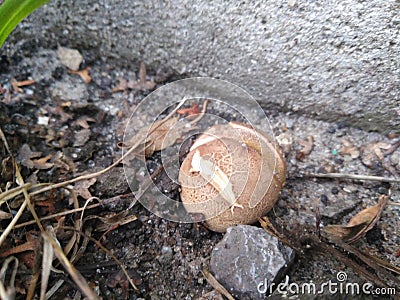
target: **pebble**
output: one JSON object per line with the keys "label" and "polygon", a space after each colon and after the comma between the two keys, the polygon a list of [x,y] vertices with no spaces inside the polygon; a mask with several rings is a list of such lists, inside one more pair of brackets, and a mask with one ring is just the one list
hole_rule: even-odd
{"label": "pebble", "polygon": [[69,69],[77,71],[79,67],[83,60],[83,58],[79,51],[75,49],[72,49],[60,46],[57,51],[57,53],[62,64],[68,67]]}
{"label": "pebble", "polygon": [[224,237],[214,248],[211,255],[210,269],[215,277],[233,296],[243,300],[258,299],[264,299],[271,283],[275,281],[280,281],[293,261],[295,254],[294,250],[282,244],[277,238],[270,235],[263,229],[254,226],[244,225],[241,225],[228,228]]}

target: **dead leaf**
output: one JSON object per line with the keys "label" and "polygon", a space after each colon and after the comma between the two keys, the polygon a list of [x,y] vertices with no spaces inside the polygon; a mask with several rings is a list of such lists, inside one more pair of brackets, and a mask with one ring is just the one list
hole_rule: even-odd
{"label": "dead leaf", "polygon": [[391,147],[385,151],[383,153],[384,156],[392,154],[393,152],[397,150],[397,149],[400,145],[400,140],[398,140],[398,141],[392,144],[391,143]]}
{"label": "dead leaf", "polygon": [[59,151],[55,154],[54,161],[54,163],[55,167],[60,169],[62,174],[66,173],[71,170],[75,170],[76,168],[75,164],[72,159],[69,158],[65,156],[63,152]]}
{"label": "dead leaf", "polygon": [[389,197],[385,195],[381,195],[378,200],[378,204],[367,208],[363,210],[357,214],[349,221],[348,225],[344,226],[338,225],[329,225],[323,228],[322,230],[330,240],[338,240],[347,242],[352,243],[358,240],[370,230],[373,228],[379,219],[383,210],[387,203]]}
{"label": "dead leaf", "polygon": [[35,201],[35,205],[39,207],[45,207],[47,211],[48,214],[53,214],[55,211],[54,201],[51,199],[45,199],[47,200],[39,201]]}
{"label": "dead leaf", "polygon": [[36,234],[34,233],[28,232],[27,234],[26,232],[26,237],[27,241],[24,243],[20,245],[18,245],[8,250],[3,250],[5,251],[0,252],[0,257],[6,257],[10,255],[12,255],[20,253],[27,251],[32,251],[36,249],[36,248],[40,246],[40,243]]}
{"label": "dead leaf", "polygon": [[113,92],[125,91],[129,89],[140,90],[153,90],[156,84],[154,81],[149,81],[146,79],[147,75],[146,67],[144,63],[140,63],[139,74],[139,81],[135,80],[131,80],[127,81],[125,79],[121,78],[119,80],[120,82],[118,86],[112,89],[112,93]]}
{"label": "dead leaf", "polygon": [[40,157],[42,153],[40,152],[32,152],[28,144],[23,144],[18,153],[17,159],[21,164],[22,165],[31,169],[32,168],[34,168],[34,162],[30,159]]}
{"label": "dead leaf", "polygon": [[377,158],[380,162],[384,159],[384,155],[382,151],[382,150],[386,150],[387,152],[390,148],[391,150],[392,145],[387,143],[381,142],[377,142],[369,144],[367,146],[363,147],[362,156],[362,160],[363,164],[370,168],[374,167],[377,163]]}
{"label": "dead leaf", "polygon": [[119,79],[119,83],[116,87],[115,86],[112,90],[113,93],[118,92],[122,92],[128,90],[128,83],[126,79],[122,77],[120,77]]}
{"label": "dead leaf", "polygon": [[145,149],[145,153],[139,151],[134,154],[139,158],[144,156],[142,155],[148,156],[152,155],[155,151],[159,151],[168,147],[174,144],[179,137],[179,133],[178,130],[170,130],[178,121],[180,117],[172,117],[164,122],[164,120],[159,120],[150,125],[144,127],[139,130],[137,134],[126,143],[120,146],[129,148],[141,141],[141,146],[137,147],[140,149]]}
{"label": "dead leaf", "polygon": [[68,73],[71,74],[75,74],[80,76],[86,84],[90,83],[92,79],[90,75],[90,72],[91,68],[89,67],[84,68],[86,69],[80,70],[68,70]]}
{"label": "dead leaf", "polygon": [[53,107],[48,105],[43,108],[49,112],[49,113],[58,115],[59,117],[60,115],[60,121],[59,119],[60,124],[62,124],[71,119],[72,119],[72,115],[65,112],[64,110],[64,106],[60,105]]}
{"label": "dead leaf", "polygon": [[349,141],[347,139],[343,139],[342,142],[343,146],[340,150],[339,148],[339,153],[343,155],[350,155],[352,159],[355,159],[359,157],[360,153],[360,152],[356,146],[355,146]]}
{"label": "dead leaf", "polygon": [[78,197],[79,196],[80,196],[86,200],[92,197],[91,192],[90,194],[89,187],[91,186],[95,183],[97,179],[95,178],[91,178],[93,179],[83,180],[79,181],[75,183],[74,187],[74,191]]}
{"label": "dead leaf", "polygon": [[77,120],[73,122],[73,125],[76,125],[81,127],[85,129],[89,129],[90,127],[89,123],[87,122],[95,122],[97,121],[93,118],[86,116],[82,116],[77,119]]}
{"label": "dead leaf", "polygon": [[177,110],[177,113],[181,115],[185,115],[186,114],[190,116],[193,115],[198,115],[201,111],[197,102],[194,102],[192,106],[188,108],[184,108]]}
{"label": "dead leaf", "polygon": [[314,141],[313,136],[309,135],[306,140],[298,140],[298,142],[302,147],[303,145],[303,149],[297,152],[296,157],[297,160],[302,160],[312,152],[314,144],[313,145]]}
{"label": "dead leaf", "polygon": [[32,161],[35,169],[42,170],[48,169],[52,167],[53,167],[54,163],[48,162],[53,156],[54,155],[50,154],[45,157],[38,159]]}

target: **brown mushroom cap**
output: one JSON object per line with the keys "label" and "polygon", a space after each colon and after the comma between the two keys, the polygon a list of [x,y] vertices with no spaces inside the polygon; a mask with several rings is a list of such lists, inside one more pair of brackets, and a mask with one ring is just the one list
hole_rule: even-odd
{"label": "brown mushroom cap", "polygon": [[[181,166],[179,176],[179,180],[181,184],[181,198],[186,210],[190,213],[202,213],[206,220],[205,225],[211,230],[224,233],[228,227],[239,224],[252,224],[260,217],[266,214],[274,205],[285,182],[286,165],[277,145],[272,139],[265,134],[245,124],[231,123],[223,125],[215,125],[198,137]],[[224,198],[221,192],[210,182],[210,178],[206,178],[193,170],[192,161],[196,152],[203,158],[208,159],[227,176],[233,192],[236,206],[244,206],[231,208],[232,204]]]}

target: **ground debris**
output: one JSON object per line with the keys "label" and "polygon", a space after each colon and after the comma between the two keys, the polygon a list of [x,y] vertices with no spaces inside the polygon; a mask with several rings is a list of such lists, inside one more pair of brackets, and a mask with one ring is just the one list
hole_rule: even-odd
{"label": "ground debris", "polygon": [[349,243],[352,243],[357,241],[375,226],[380,217],[382,212],[386,205],[389,197],[385,195],[381,195],[379,198],[379,202],[375,205],[367,208],[361,211],[352,218],[346,226],[336,225],[329,225],[323,228],[321,232],[325,233],[327,238],[333,240],[338,240],[345,241]]}
{"label": "ground debris", "polygon": [[314,145],[314,140],[313,136],[309,135],[308,135],[306,139],[307,140],[298,140],[298,142],[303,148],[303,149],[297,152],[296,155],[296,159],[301,161],[302,160],[312,152]]}
{"label": "ground debris", "polygon": [[147,74],[146,65],[143,63],[140,64],[139,75],[139,80],[134,80],[134,79],[127,81],[126,79],[122,78],[119,79],[119,84],[115,87],[112,90],[113,93],[117,92],[126,91],[129,89],[140,90],[152,90],[156,86],[155,82],[151,80],[147,80]]}

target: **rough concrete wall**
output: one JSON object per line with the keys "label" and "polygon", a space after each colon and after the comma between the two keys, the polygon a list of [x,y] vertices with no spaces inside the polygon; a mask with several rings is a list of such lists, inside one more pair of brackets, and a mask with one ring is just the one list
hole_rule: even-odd
{"label": "rough concrete wall", "polygon": [[400,91],[399,87],[400,35],[400,2],[395,0],[339,0],[305,1],[296,0],[280,1],[230,1],[176,0],[171,1],[83,0],[68,1],[52,0],[49,4],[29,17],[12,36],[11,41],[23,38],[35,39],[48,47],[54,47],[58,44],[88,50],[97,57],[115,58],[120,64],[143,60],[154,67],[161,66],[172,69],[179,73],[210,76],[228,80],[248,90],[265,106],[288,110],[331,121],[341,120],[368,130],[378,130],[384,132],[400,131]]}

